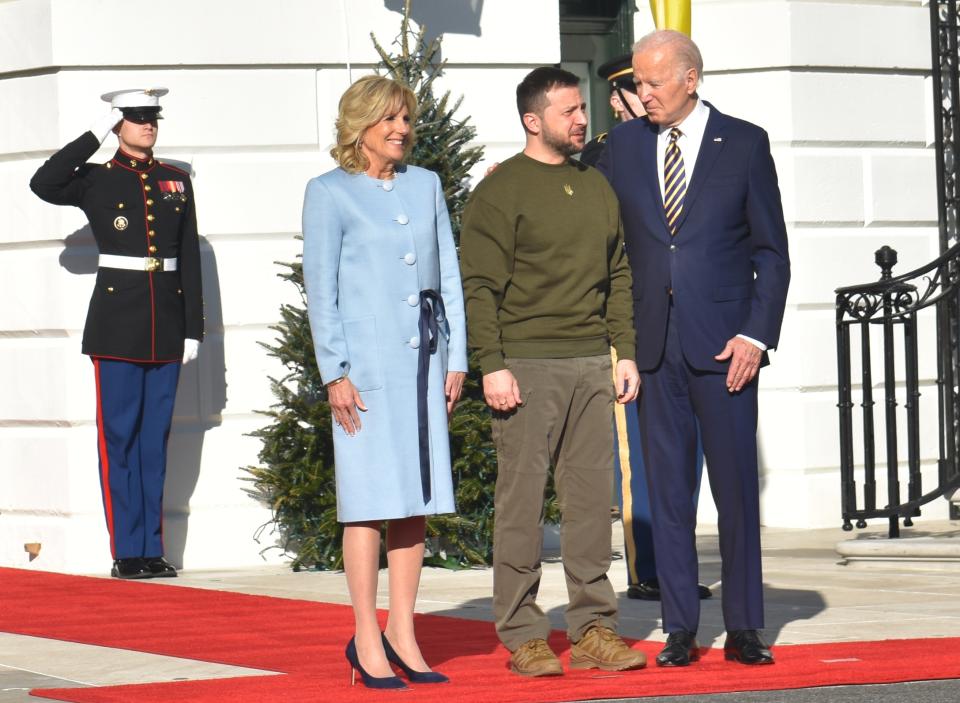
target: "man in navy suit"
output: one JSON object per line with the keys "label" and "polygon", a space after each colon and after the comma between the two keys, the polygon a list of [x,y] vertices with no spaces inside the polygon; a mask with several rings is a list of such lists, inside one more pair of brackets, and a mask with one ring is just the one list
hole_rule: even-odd
{"label": "man in navy suit", "polygon": [[790,276],[787,239],[776,173],[766,132],[755,125],[722,114],[697,96],[703,62],[697,46],[681,32],[661,30],[645,36],[634,47],[633,74],[647,116],[624,123],[611,130],[598,166],[612,184],[620,200],[627,252],[633,275],[637,354],[643,389],[639,413],[651,508],[666,645],[656,660],[659,666],[684,666],[696,658],[699,609],[695,531],[696,447],[698,421],[712,490],[717,507],[722,569],[722,607],[727,634],[725,657],[748,664],[771,664],[774,658],[757,631],[763,627],[756,428],[758,369],[767,362],[766,351],[777,346]]}

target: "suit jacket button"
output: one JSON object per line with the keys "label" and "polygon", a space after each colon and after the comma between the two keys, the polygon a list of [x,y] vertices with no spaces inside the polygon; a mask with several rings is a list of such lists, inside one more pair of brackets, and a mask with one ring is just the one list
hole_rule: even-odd
{"label": "suit jacket button", "polygon": [[406,300],[407,304],[411,306],[417,306],[419,302],[419,296],[415,294],[410,294]]}
{"label": "suit jacket button", "polygon": [[405,214],[401,214],[397,216],[396,220],[399,224],[404,225],[408,224],[409,220],[408,216],[405,215]]}
{"label": "suit jacket button", "polygon": [[403,258],[404,262],[409,265],[412,265],[416,263],[416,255],[410,251],[409,253],[405,254]]}
{"label": "suit jacket button", "polygon": [[677,247],[675,246],[677,245],[671,244],[669,248],[670,251],[672,252],[676,251]]}
{"label": "suit jacket button", "polygon": [[389,192],[393,190],[394,186],[392,182],[390,181],[385,181],[382,186],[385,191]]}
{"label": "suit jacket button", "polygon": [[413,336],[415,337],[411,337],[408,343],[409,347],[415,349],[419,348],[420,344],[420,340],[418,336]]}

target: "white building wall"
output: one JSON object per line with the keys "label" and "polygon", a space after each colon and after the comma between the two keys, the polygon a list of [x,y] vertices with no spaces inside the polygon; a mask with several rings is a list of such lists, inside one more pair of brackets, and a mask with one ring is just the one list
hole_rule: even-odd
{"label": "white building wall", "polygon": [[[98,486],[91,365],[78,348],[95,266],[95,249],[81,211],[44,204],[28,191],[28,179],[43,160],[105,112],[100,92],[144,85],[168,86],[157,154],[192,168],[203,244],[207,334],[198,364],[185,367],[178,395],[166,490],[167,554],[188,568],[228,567],[280,559],[252,536],[270,515],[246,495],[239,467],[256,463],[259,441],[246,435],[267,423],[256,411],[272,404],[268,376],[283,373],[257,342],[273,340],[280,303],[293,301],[294,289],[277,278],[276,262],[295,258],[303,187],[308,178],[333,166],[328,154],[337,99],[347,85],[378,61],[368,36],[372,30],[385,46],[398,34],[400,0],[280,0],[271,3],[169,0],[162,7],[137,0],[11,0],[0,5],[0,385],[0,565],[28,566],[24,543],[43,544],[32,568],[102,573],[109,555]],[[694,2],[694,35],[706,58],[704,96],[723,111],[761,124],[771,133],[791,239],[794,274],[781,348],[762,377],[760,440],[764,522],[771,525],[814,526],[839,524],[833,287],[875,279],[872,252],[885,242],[901,251],[901,272],[927,261],[937,252],[927,7],[915,2],[704,2]],[[559,62],[558,8],[554,0],[414,0],[414,15],[433,34],[444,32],[443,55],[450,63],[440,86],[464,95],[462,114],[471,115],[488,163],[518,151],[522,137],[513,107],[515,85],[532,66]],[[712,502],[705,488],[700,519],[713,520]],[[636,35],[652,25],[641,2]],[[107,160],[114,149],[109,142],[94,158]]]}

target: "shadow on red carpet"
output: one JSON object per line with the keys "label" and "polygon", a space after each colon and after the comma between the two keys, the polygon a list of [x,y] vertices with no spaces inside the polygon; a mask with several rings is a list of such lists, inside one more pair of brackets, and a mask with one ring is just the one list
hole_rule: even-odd
{"label": "shadow on red carpet", "polygon": [[[620,698],[799,688],[829,685],[883,683],[960,677],[959,638],[777,646],[775,666],[749,668],[724,660],[722,650],[704,649],[700,663],[685,669],[648,669],[614,674],[596,671],[576,671],[551,679],[523,679],[507,671],[507,651],[500,646],[490,623],[438,616],[417,616],[418,637],[427,661],[450,677],[452,684],[415,686],[410,693],[388,694],[351,686],[343,649],[352,632],[353,618],[347,606],[182,587],[158,583],[142,583],[0,568],[0,631],[281,672],[277,675],[134,685],[61,689],[35,689],[32,695],[77,703],[166,702],[295,703],[382,700],[387,696],[405,701],[448,703],[451,697],[473,703],[544,703],[600,698]],[[566,664],[569,646],[563,634],[555,631],[550,641]],[[651,663],[661,644],[645,641],[633,645],[646,653]]]}

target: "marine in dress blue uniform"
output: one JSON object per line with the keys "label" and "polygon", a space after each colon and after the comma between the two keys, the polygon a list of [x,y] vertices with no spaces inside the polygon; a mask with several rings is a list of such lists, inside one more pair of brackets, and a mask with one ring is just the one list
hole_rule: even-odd
{"label": "marine in dress blue uniform", "polygon": [[[650,508],[639,426],[637,402],[614,406],[615,449],[614,453],[615,489],[623,527],[625,559],[628,573],[628,598],[659,601],[660,589],[657,577]],[[617,118],[623,123],[645,114],[633,81],[632,54],[627,53],[602,64],[598,69],[598,76],[610,83],[610,104]],[[586,144],[580,156],[580,161],[594,167],[607,145],[608,132],[603,132]],[[703,455],[698,436],[696,468],[696,488],[693,498],[695,505],[698,500],[703,464]],[[697,584],[700,598],[709,598],[712,594],[707,585]],[[643,322],[637,321],[638,328],[642,330]]]}
{"label": "marine in dress blue uniform", "polygon": [[[112,105],[111,114],[49,158],[29,182],[34,193],[51,204],[79,206],[86,214],[99,251],[99,266],[84,328],[82,352],[92,358],[96,384],[97,445],[104,510],[114,562],[111,574],[122,579],[177,575],[174,567],[163,558],[162,513],[167,444],[181,363],[195,358],[204,329],[199,244],[190,174],[154,158],[151,151],[161,110],[159,98],[167,89],[117,91],[101,97]],[[111,131],[120,135],[120,148],[107,163],[87,163]],[[136,134],[136,156],[124,150],[125,136]]]}

